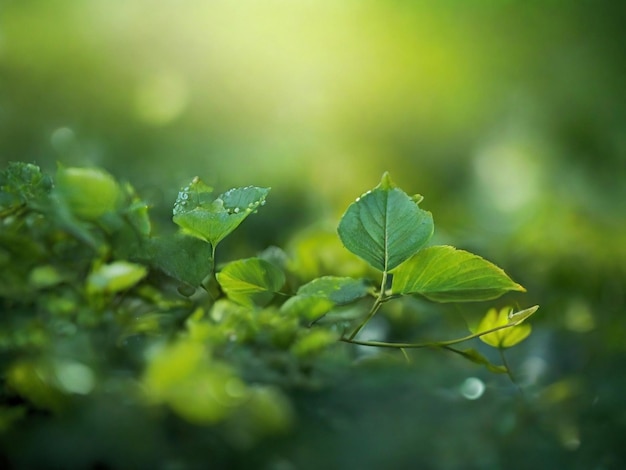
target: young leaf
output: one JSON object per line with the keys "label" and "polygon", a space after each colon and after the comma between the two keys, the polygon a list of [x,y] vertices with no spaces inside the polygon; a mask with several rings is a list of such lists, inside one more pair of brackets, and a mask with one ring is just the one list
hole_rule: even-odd
{"label": "young leaf", "polygon": [[535,304],[535,306],[516,312],[511,309],[508,315],[509,323],[516,325],[520,324],[532,315],[538,310],[539,306]]}
{"label": "young leaf", "polygon": [[434,228],[432,217],[430,213],[419,208],[415,200],[394,185],[387,172],[382,177],[380,184],[363,195],[350,205],[340,221],[338,232],[341,241],[348,250],[362,258],[375,268],[383,272],[391,270],[420,250],[432,236]]}
{"label": "young leaf", "polygon": [[[211,357],[205,345],[199,342],[184,340],[180,340],[164,347],[151,355],[142,380],[142,384],[146,399],[153,403],[166,403],[180,416],[190,422],[200,424],[211,424],[223,420],[246,402],[249,395],[248,389],[228,364]],[[234,386],[238,393],[233,394],[230,390]]]}
{"label": "young leaf", "polygon": [[56,192],[65,202],[75,216],[87,220],[93,220],[97,219],[107,212],[114,211],[122,194],[120,187],[116,181],[109,173],[97,168],[59,168],[56,177]]}
{"label": "young leaf", "polygon": [[392,290],[394,294],[419,294],[431,300],[440,302],[479,301],[496,299],[508,291],[526,291],[523,287],[510,279],[502,269],[478,256],[462,250],[458,250],[450,246],[434,246],[423,249],[393,272],[393,281]]}
{"label": "young leaf", "polygon": [[365,281],[346,277],[325,276],[316,279],[300,287],[297,292],[298,296],[310,296],[323,297],[327,298],[336,305],[341,305],[353,302],[368,295],[370,288]]}
{"label": "young leaf", "polygon": [[252,213],[260,206],[264,205],[266,197],[271,188],[249,187],[231,189],[213,200],[211,196],[213,190],[196,177],[191,183],[179,192],[173,211],[173,221],[191,234],[207,241],[215,248],[217,244],[235,229]]}
{"label": "young leaf", "polygon": [[280,311],[290,316],[304,319],[308,321],[313,321],[319,319],[331,310],[336,305],[328,298],[323,296],[307,295],[297,295],[290,298],[281,306]]}
{"label": "young leaf", "polygon": [[462,350],[458,350],[458,353],[467,359],[477,364],[483,365],[490,371],[496,373],[507,373],[507,369],[505,366],[492,364],[486,357],[473,348]]}
{"label": "young leaf", "polygon": [[324,329],[312,329],[314,330],[309,330],[295,342],[291,349],[292,353],[298,357],[311,357],[323,351],[328,347],[337,343],[337,340],[339,336],[336,332]]}
{"label": "young leaf", "polygon": [[22,204],[26,204],[40,200],[45,200],[53,186],[51,178],[47,175],[43,174],[38,166],[29,163],[19,162],[10,162],[5,170],[0,171],[0,216],[10,213],[11,210]]}
{"label": "young leaf", "polygon": [[109,264],[102,265],[89,274],[87,278],[87,289],[91,292],[102,292],[113,293],[125,290],[133,286],[146,276],[147,270],[144,266],[124,261],[116,261]]}
{"label": "young leaf", "polygon": [[519,324],[537,310],[538,306],[527,309],[518,313],[524,315],[521,321],[511,319],[511,309],[507,307],[500,310],[493,308],[488,311],[476,328],[476,332],[485,331],[495,328],[507,325],[512,325],[508,328],[504,328],[488,334],[480,336],[480,339],[488,345],[498,348],[506,348],[514,346],[528,337],[531,332],[531,325],[527,324]]}
{"label": "young leaf", "polygon": [[272,264],[260,258],[248,258],[228,263],[216,276],[218,281],[226,295],[233,301],[242,305],[251,307],[255,304],[261,306],[266,305],[281,288],[285,282],[285,275],[281,270]]}

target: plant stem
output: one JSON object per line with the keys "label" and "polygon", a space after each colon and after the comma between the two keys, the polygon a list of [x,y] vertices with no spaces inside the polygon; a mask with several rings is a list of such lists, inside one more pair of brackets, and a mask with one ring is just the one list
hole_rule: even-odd
{"label": "plant stem", "polygon": [[515,385],[523,399],[525,396],[523,390],[515,378],[511,370],[505,355],[504,352],[504,348],[500,347],[501,348],[498,348],[500,355],[502,361],[505,368],[506,368],[507,374],[512,383]]}
{"label": "plant stem", "polygon": [[407,363],[407,364],[411,364],[412,362],[410,358],[410,357],[407,352],[404,348],[400,348],[400,350],[402,353]]}
{"label": "plant stem", "polygon": [[387,273],[386,269],[383,273],[380,290],[378,296],[375,301],[367,316],[351,334],[348,338],[348,342],[352,342],[352,341],[362,329],[373,317],[377,312],[382,304],[386,301],[385,292],[387,280]]}
{"label": "plant stem", "polygon": [[[366,341],[354,340],[355,332],[349,338],[341,338],[340,340],[344,342],[360,345],[393,348],[410,348],[415,349],[433,347],[444,347],[460,343],[503,329],[515,326],[515,324],[506,324],[460,338],[449,340],[433,342],[417,343],[395,343],[375,341]],[[371,313],[366,320],[356,331],[356,334],[372,315]]]}

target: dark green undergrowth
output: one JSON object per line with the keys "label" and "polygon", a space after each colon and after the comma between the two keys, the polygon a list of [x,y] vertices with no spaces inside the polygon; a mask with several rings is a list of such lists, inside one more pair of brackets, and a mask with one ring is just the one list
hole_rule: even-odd
{"label": "dark green undergrowth", "polygon": [[[32,164],[12,163],[0,175],[0,255],[2,316],[0,320],[0,428],[3,457],[8,468],[298,468],[357,466],[361,468],[414,468],[417,463],[438,468],[503,468],[503,451],[523,446],[524,438],[516,435],[520,420],[528,420],[542,429],[541,409],[551,402],[531,400],[503,351],[527,338],[532,328],[524,321],[537,310],[537,306],[518,311],[492,301],[507,293],[525,290],[501,269],[477,255],[449,246],[429,244],[434,230],[433,215],[421,208],[422,196],[409,196],[394,184],[388,174],[347,208],[336,232],[316,228],[298,234],[283,248],[272,246],[247,258],[215,262],[220,242],[250,216],[263,209],[271,189],[256,187],[235,188],[217,195],[197,177],[181,190],[173,206],[173,220],[179,231],[154,233],[148,207],[130,186],[95,168],[59,168],[54,179]],[[440,436],[454,428],[452,456],[438,439],[413,440],[427,429]],[[485,414],[474,400],[487,393],[496,415]],[[459,317],[455,305],[472,301],[471,315],[447,322],[441,319]],[[468,436],[475,425],[488,429],[477,447]],[[545,430],[547,443],[558,440],[558,433]]]}

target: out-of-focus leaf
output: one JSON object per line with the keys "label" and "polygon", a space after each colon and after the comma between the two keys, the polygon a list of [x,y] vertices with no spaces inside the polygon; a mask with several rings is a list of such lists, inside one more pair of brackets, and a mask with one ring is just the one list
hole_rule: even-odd
{"label": "out-of-focus leaf", "polygon": [[490,371],[496,373],[507,373],[507,370],[505,366],[492,364],[487,358],[476,350],[472,348],[468,349],[458,351],[464,357],[469,360],[477,364],[483,365]]}
{"label": "out-of-focus leaf", "polygon": [[151,358],[143,379],[143,383],[147,398],[151,402],[168,404],[175,412],[188,421],[200,424],[212,424],[223,420],[240,406],[247,401],[249,394],[247,387],[229,366],[212,358],[203,343],[187,340],[180,340],[176,343],[166,346]]}
{"label": "out-of-focus leaf", "polygon": [[147,275],[147,267],[125,261],[116,261],[111,263],[100,266],[90,273],[86,282],[88,292],[95,292],[114,293],[128,289],[136,284]]}
{"label": "out-of-focus leaf", "polygon": [[101,169],[95,168],[61,168],[57,171],[55,191],[67,205],[73,214],[80,218],[87,220],[93,220],[97,219],[107,212],[114,211],[121,196],[121,190],[115,179],[108,173]]}
{"label": "out-of-focus leaf", "polygon": [[393,280],[392,291],[396,294],[419,294],[431,300],[439,302],[481,301],[497,298],[509,291],[526,291],[523,287],[510,279],[502,269],[474,254],[448,246],[433,246],[421,250],[393,272]]}
{"label": "out-of-focus leaf", "polygon": [[29,284],[35,288],[39,289],[51,287],[63,281],[63,277],[55,267],[51,265],[43,265],[35,268],[30,272],[29,279]]}
{"label": "out-of-focus leaf", "polygon": [[341,305],[346,304],[367,296],[371,290],[367,283],[363,280],[346,277],[325,276],[316,279],[300,287],[296,293],[300,296],[312,296],[325,297],[332,301],[335,305]]}
{"label": "out-of-focus leaf", "polygon": [[181,233],[177,233],[173,235],[153,238],[148,241],[148,258],[153,265],[172,277],[195,287],[199,286],[207,275],[212,272],[213,267],[212,250],[210,245],[206,242],[197,238]]}
{"label": "out-of-focus leaf", "polygon": [[6,169],[0,172],[0,214],[8,213],[16,206],[42,200],[47,196],[52,187],[52,181],[49,176],[42,174],[39,167],[30,163],[18,162],[10,162]]}
{"label": "out-of-focus leaf", "polygon": [[281,312],[309,321],[315,320],[321,317],[331,310],[336,305],[329,298],[321,296],[305,295],[297,295],[287,300],[281,307]]}
{"label": "out-of-focus leaf", "polygon": [[6,373],[6,379],[9,387],[28,400],[38,408],[55,411],[60,411],[66,402],[64,395],[54,384],[55,381],[53,371],[48,364],[29,361],[21,361],[12,365]]}
{"label": "out-of-focus leaf", "polygon": [[318,354],[332,344],[336,344],[339,337],[338,333],[325,329],[317,328],[306,331],[308,332],[296,341],[291,350],[297,357],[309,357]]}
{"label": "out-of-focus leaf", "polygon": [[261,258],[249,258],[228,263],[216,276],[220,285],[228,297],[233,301],[246,306],[258,305],[263,306],[270,302],[276,292],[280,291],[285,282],[285,274],[277,267]]}
{"label": "out-of-focus leaf", "polygon": [[336,233],[332,230],[315,229],[306,231],[300,234],[291,241],[289,248],[290,259],[287,267],[300,279],[305,281],[328,275],[359,277],[365,276],[370,271],[374,272],[365,261],[345,249],[342,245]]}

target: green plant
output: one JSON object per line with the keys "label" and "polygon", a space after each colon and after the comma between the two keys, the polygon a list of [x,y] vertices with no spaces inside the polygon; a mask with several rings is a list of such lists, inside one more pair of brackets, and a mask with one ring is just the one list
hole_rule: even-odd
{"label": "green plant", "polygon": [[[363,340],[359,334],[386,303],[417,296],[436,303],[493,300],[510,291],[525,291],[499,268],[476,255],[448,246],[427,246],[433,232],[432,214],[420,208],[421,196],[408,196],[384,174],[380,184],[349,205],[338,226],[339,240],[357,259],[335,244],[336,236],[302,234],[285,250],[271,247],[254,257],[216,264],[216,252],[221,241],[264,205],[270,189],[255,187],[235,188],[217,196],[197,177],[178,193],[172,217],[179,230],[174,234],[153,235],[147,206],[128,183],[120,183],[101,169],[58,168],[56,183],[32,164],[14,163],[0,174],[0,239],[1,305],[0,364],[3,380],[0,429],[8,429],[32,408],[61,413],[75,406],[76,398],[108,393],[119,394],[141,409],[165,404],[179,416],[192,423],[215,425],[237,445],[250,445],[264,435],[284,431],[292,425],[294,412],[288,395],[293,388],[320,386],[329,367],[348,367],[354,358],[354,345],[399,349],[438,348],[454,352],[495,372],[510,372],[506,366],[493,365],[475,349],[460,350],[453,346],[477,337],[500,350],[522,341],[531,331],[525,320],[537,310],[537,305],[513,314],[511,309],[489,310],[472,334],[455,339],[414,343]],[[328,267],[328,257],[338,264]]]}

